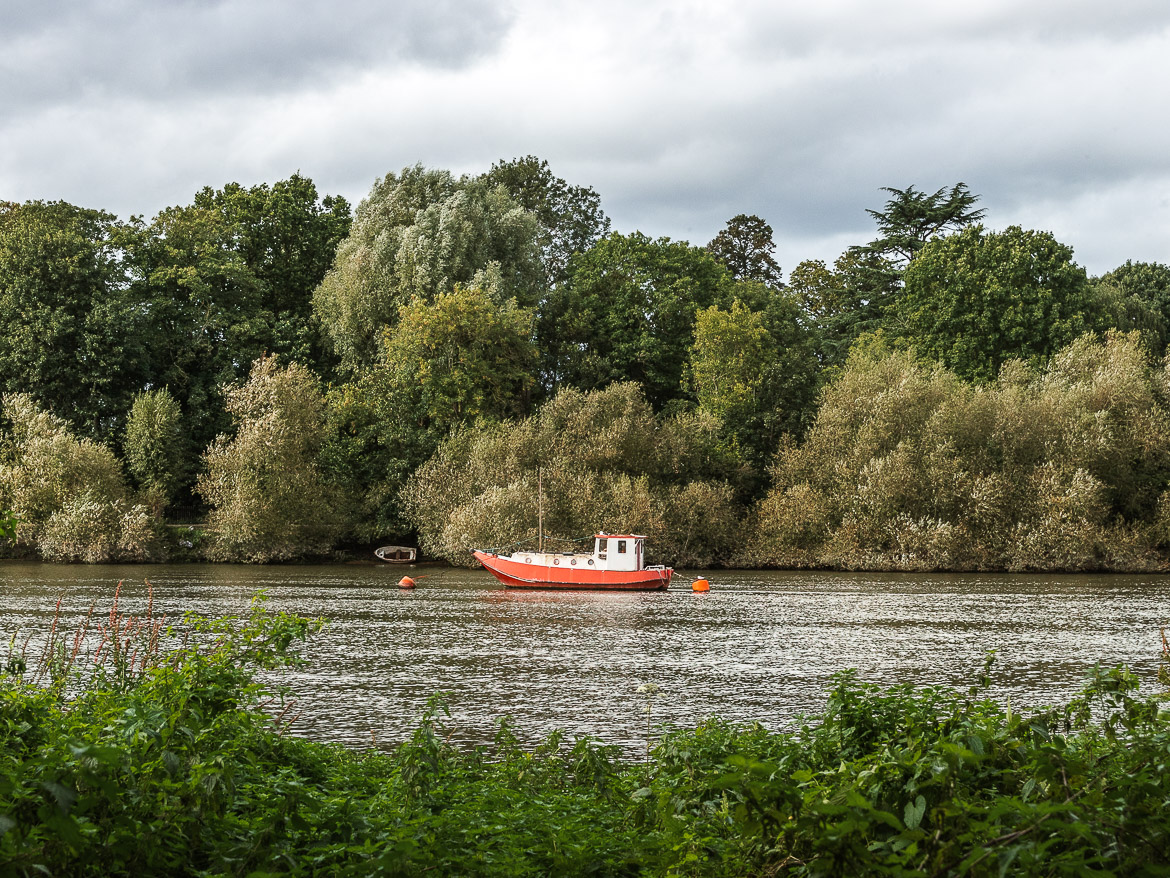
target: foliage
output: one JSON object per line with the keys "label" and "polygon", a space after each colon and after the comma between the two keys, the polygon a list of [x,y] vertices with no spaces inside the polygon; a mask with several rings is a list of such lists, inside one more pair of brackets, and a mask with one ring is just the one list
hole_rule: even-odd
{"label": "foliage", "polygon": [[1099,321],[1084,270],[1072,262],[1072,249],[1056,241],[1050,233],[1027,231],[1015,225],[1002,232],[985,233],[982,226],[972,226],[955,235],[926,244],[905,272],[905,292],[894,307],[895,331],[923,354],[937,359],[965,380],[992,381],[1007,360],[1019,358],[1039,365],[1086,330],[1096,328]]}
{"label": "foliage", "polygon": [[[323,354],[311,312],[311,295],[331,263],[337,244],[349,228],[349,207],[344,199],[328,196],[319,200],[313,181],[295,174],[287,180],[245,188],[234,182],[217,191],[205,186],[190,205],[171,207],[161,212],[148,224],[137,219],[120,237],[132,283],[130,293],[145,312],[147,324],[143,331],[144,365],[149,379],[142,386],[165,389],[178,400],[193,448],[202,448],[229,425],[219,387],[244,379],[248,365],[263,354],[320,365]],[[189,491],[189,479],[184,477],[179,487]]]}
{"label": "foliage", "polygon": [[180,409],[176,400],[164,389],[136,394],[127,420],[123,447],[127,467],[142,491],[150,498],[156,515],[160,516],[173,497],[176,489],[184,480],[190,465],[187,461],[187,438],[182,430]]}
{"label": "foliage", "polygon": [[600,197],[591,187],[571,186],[564,180],[553,175],[547,161],[530,156],[495,163],[482,179],[488,186],[502,186],[521,207],[535,216],[540,224],[546,287],[566,281],[569,261],[573,254],[584,252],[610,231],[610,220],[600,208]]}
{"label": "foliage", "polygon": [[1125,330],[1136,329],[1142,331],[1154,355],[1159,357],[1164,355],[1170,330],[1170,266],[1157,263],[1134,262],[1128,259],[1125,264],[1093,281],[1096,294],[1101,298],[1103,307],[1116,327]]}
{"label": "foliage", "polygon": [[844,363],[852,346],[861,335],[881,330],[886,320],[886,313],[901,292],[899,274],[884,256],[859,247],[848,249],[836,260],[831,270],[820,260],[805,261],[797,265],[790,274],[788,289],[791,296],[800,306],[806,322],[813,334],[813,342],[820,360],[828,367],[838,367]]}
{"label": "foliage", "polygon": [[469,549],[536,540],[538,532],[538,482],[543,489],[545,534],[553,539],[576,540],[602,530],[645,533],[652,554],[681,565],[701,566],[725,559],[730,552],[739,508],[729,481],[738,477],[738,462],[719,442],[717,421],[700,413],[656,418],[636,384],[625,383],[589,393],[564,389],[534,415],[518,422],[479,426],[456,433],[418,471],[402,495],[408,516],[418,529],[423,550],[457,564],[472,564]]}
{"label": "foliage", "polygon": [[[1170,850],[1170,826],[1162,810],[1170,785],[1161,767],[1170,732],[1154,698],[1138,698],[1136,677],[1126,669],[1093,669],[1081,694],[1059,708],[1019,713],[971,692],[901,686],[885,690],[858,681],[852,673],[838,674],[823,716],[788,735],[714,721],[668,736],[658,747],[650,784],[637,793],[661,872],[679,875],[777,874],[806,875],[1019,875],[1160,874]],[[1102,724],[1089,721],[1094,710]]]}
{"label": "foliage", "polygon": [[741,214],[730,219],[713,240],[706,245],[706,249],[728,269],[736,279],[754,281],[775,289],[783,287],[781,268],[774,258],[775,245],[771,226],[758,216]]}
{"label": "foliage", "polygon": [[399,323],[386,334],[383,355],[375,365],[362,371],[356,380],[334,388],[329,397],[329,424],[319,460],[354,505],[353,518],[361,523],[357,535],[370,540],[406,535],[411,529],[399,512],[398,494],[412,472],[434,453],[440,442],[456,427],[526,414],[536,367],[536,354],[530,339],[532,314],[510,302],[500,307],[483,288],[457,286],[453,292],[439,295],[431,304],[418,300],[403,308]]}
{"label": "foliage", "polygon": [[282,369],[273,356],[256,360],[247,383],[226,390],[227,406],[237,425],[235,436],[221,435],[205,453],[206,471],[199,477],[198,488],[211,508],[207,527],[215,533],[207,552],[211,560],[263,562],[323,554],[331,549],[345,528],[332,487],[326,481],[317,462],[325,419],[324,398],[311,371],[295,363]]}
{"label": "foliage", "polygon": [[78,560],[90,562],[162,560],[164,552],[159,537],[159,522],[145,507],[131,501],[120,464],[110,450],[88,439],[76,439],[64,421],[41,409],[27,394],[4,396],[4,414],[12,426],[5,442],[0,473],[0,504],[10,507],[20,519],[17,547],[38,552],[45,560]]}
{"label": "foliage", "polygon": [[1047,372],[1035,374],[1019,361],[1006,365],[996,385],[974,387],[942,368],[917,360],[912,352],[891,352],[879,338],[855,350],[842,374],[824,392],[817,418],[803,446],[786,445],[777,462],[772,490],[757,508],[757,532],[748,556],[757,563],[861,569],[1159,569],[1158,511],[1170,479],[1170,447],[1164,372],[1151,368],[1137,334],[1113,335],[1101,340],[1085,335],[1055,358]]}
{"label": "foliage", "polygon": [[656,410],[690,396],[684,380],[685,356],[691,345],[696,311],[715,305],[730,306],[736,285],[729,272],[705,250],[664,238],[653,240],[641,234],[624,235],[613,233],[571,260],[568,284],[551,292],[539,315],[537,338],[544,359],[542,371],[550,389],[565,386],[586,390],[600,389],[615,381],[638,381]]}
{"label": "foliage", "polygon": [[867,209],[867,213],[877,222],[879,236],[865,249],[889,259],[900,268],[905,268],[932,238],[941,237],[982,221],[986,213],[985,209],[973,207],[981,197],[970,192],[966,184],[959,182],[948,190],[944,187],[931,194],[916,190],[912,184],[903,190],[891,187],[882,187],[891,197],[881,210]]}
{"label": "foliage", "polygon": [[174,628],[148,604],[138,616],[123,611],[116,592],[113,607],[68,633],[54,624],[37,662],[10,651],[0,684],[0,873],[18,875],[380,875],[449,874],[494,876],[973,875],[1158,875],[1170,856],[1170,778],[1164,766],[1170,731],[1158,697],[1139,697],[1136,675],[1124,668],[1092,668],[1079,695],[1053,708],[1013,710],[985,696],[991,665],[967,692],[904,685],[883,689],[845,672],[835,676],[824,712],[785,732],[713,719],[665,734],[644,763],[619,762],[611,748],[556,732],[533,748],[522,747],[505,718],[492,745],[463,750],[453,745],[446,702],[431,698],[411,737],[385,752],[357,752],[284,735],[290,692],[257,682],[300,662],[299,647],[322,623],[267,610],[260,601],[243,620],[188,618]]}
{"label": "foliage", "polygon": [[141,377],[141,312],[128,296],[117,240],[120,229],[113,215],[60,202],[31,201],[23,204],[0,202],[0,393],[28,393],[56,416],[67,418],[82,434],[98,440],[111,438],[130,403],[130,396]]}
{"label": "foliage", "polygon": [[813,406],[819,379],[819,368],[808,332],[800,325],[799,308],[787,294],[757,286],[763,293],[763,310],[754,310],[737,299],[728,311],[712,306],[696,315],[694,348],[691,354],[690,366],[699,408],[720,418],[729,441],[738,444],[746,458],[762,473],[782,434],[802,435]]}
{"label": "foliage", "polygon": [[442,293],[451,292],[456,284],[479,285],[485,274],[494,264],[497,282],[489,287],[499,295],[499,304],[514,298],[523,306],[534,305],[542,290],[544,275],[540,254],[540,233],[537,218],[522,208],[503,189],[476,178],[454,178],[450,173],[416,166],[380,179],[359,207],[349,234],[339,245],[334,264],[314,294],[314,310],[344,371],[351,373],[377,360],[381,332],[396,322],[400,308],[418,297],[429,303]]}
{"label": "foliage", "polygon": [[0,540],[15,540],[19,519],[14,512],[8,511],[0,510]]}

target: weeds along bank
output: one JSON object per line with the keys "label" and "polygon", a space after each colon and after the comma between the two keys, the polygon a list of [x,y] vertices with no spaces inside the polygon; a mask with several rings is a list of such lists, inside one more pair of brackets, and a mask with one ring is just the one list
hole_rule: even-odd
{"label": "weeds along bank", "polygon": [[1160,874],[1170,857],[1170,778],[1165,765],[1170,729],[1156,698],[1138,696],[1134,675],[1123,669],[1092,671],[1082,696],[1051,710],[1019,714],[982,696],[983,681],[966,693],[904,686],[885,691],[840,674],[821,714],[790,733],[709,720],[696,728],[655,734],[645,762],[621,762],[601,744],[555,734],[535,747],[522,746],[503,721],[493,746],[470,750],[450,746],[443,702],[434,699],[410,739],[385,752],[359,752],[282,735],[287,695],[256,684],[256,673],[297,663],[297,647],[319,624],[255,607],[245,620],[188,620],[173,630],[150,611],[138,618],[121,613],[115,608],[78,630],[45,633],[34,656],[10,651],[0,684],[0,874],[152,875],[350,874],[355,875],[941,875]]}
{"label": "weeds along bank", "polygon": [[[991,384],[974,385],[875,336],[857,347],[822,394],[816,417],[803,439],[782,439],[767,482],[761,482],[718,416],[702,408],[670,414],[655,413],[639,385],[626,381],[595,391],[563,390],[527,418],[481,422],[450,432],[416,468],[365,482],[364,494],[353,491],[346,466],[360,437],[331,432],[338,402],[320,391],[308,370],[261,359],[247,382],[227,391],[227,405],[238,426],[208,448],[198,484],[209,505],[207,528],[196,546],[182,547],[164,525],[169,494],[167,471],[149,469],[160,458],[141,449],[168,443],[164,400],[142,398],[143,417],[130,420],[139,452],[130,475],[108,447],[78,436],[26,395],[5,396],[0,505],[18,514],[17,538],[7,549],[57,561],[152,561],[174,555],[211,560],[262,562],[328,556],[339,544],[408,529],[428,556],[467,565],[470,548],[536,541],[542,495],[544,534],[569,540],[602,530],[646,533],[653,561],[682,566],[812,567],[862,570],[1161,571],[1170,564],[1170,371],[1150,360],[1137,334],[1082,335],[1041,370],[1010,360]],[[400,521],[376,531],[360,507],[378,492]]]}

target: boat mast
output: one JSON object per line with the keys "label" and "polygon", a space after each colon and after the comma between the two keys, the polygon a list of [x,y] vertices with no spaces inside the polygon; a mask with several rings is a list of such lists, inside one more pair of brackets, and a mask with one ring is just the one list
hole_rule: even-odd
{"label": "boat mast", "polygon": [[543,502],[542,479],[542,469],[538,465],[538,551],[543,554]]}

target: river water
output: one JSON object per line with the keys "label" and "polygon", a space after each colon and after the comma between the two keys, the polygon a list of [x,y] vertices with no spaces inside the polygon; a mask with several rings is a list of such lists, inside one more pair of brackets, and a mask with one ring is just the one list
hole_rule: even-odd
{"label": "river water", "polygon": [[[521,739],[531,745],[556,727],[618,745],[629,755],[646,747],[648,696],[637,689],[652,682],[651,726],[692,726],[711,715],[781,729],[823,708],[833,673],[849,668],[873,683],[968,686],[977,678],[988,650],[996,650],[991,694],[1021,707],[1055,703],[1075,693],[1093,663],[1130,665],[1151,688],[1159,662],[1160,628],[1170,620],[1170,578],[1158,576],[938,575],[709,571],[710,593],[691,593],[692,572],[677,574],[671,590],[657,593],[533,592],[506,590],[486,573],[423,565],[409,568],[365,565],[255,567],[230,565],[72,566],[4,562],[0,564],[0,643],[47,630],[59,598],[63,625],[73,626],[94,606],[108,609],[115,585],[125,579],[122,607],[141,610],[150,578],[156,613],[236,614],[247,609],[255,592],[264,590],[272,607],[330,620],[304,651],[309,664],[288,678],[298,700],[294,734],[358,746],[389,746],[410,734],[429,695],[447,692],[454,740],[475,744],[491,740],[498,718],[508,715]],[[395,587],[405,571],[419,580],[413,592]]]}

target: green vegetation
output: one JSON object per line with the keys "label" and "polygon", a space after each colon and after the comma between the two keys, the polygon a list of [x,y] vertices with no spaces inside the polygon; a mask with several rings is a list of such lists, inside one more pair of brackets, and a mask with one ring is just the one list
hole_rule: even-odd
{"label": "green vegetation", "polygon": [[[1169,410],[1170,266],[1130,261],[1095,279],[1075,263],[1072,248],[1042,230],[990,230],[978,196],[961,182],[934,190],[886,187],[871,241],[848,247],[833,263],[805,260],[783,277],[770,224],[756,215],[736,214],[705,247],[611,228],[597,191],[556,177],[546,161],[526,155],[465,176],[418,165],[379,178],[356,210],[299,175],[270,185],[207,187],[146,222],[57,202],[0,203],[0,508],[13,510],[23,527],[0,551],[63,560],[281,560],[368,551],[371,544],[410,543],[460,564],[473,544],[511,545],[532,537],[535,475],[543,471],[555,535],[581,539],[597,528],[645,531],[658,560],[674,563],[914,569],[1170,570],[1170,476],[1162,418]],[[165,520],[200,526],[181,544]],[[563,426],[574,447],[547,437]]]}
{"label": "green vegetation", "polygon": [[524,747],[503,720],[493,744],[468,750],[452,746],[444,702],[433,698],[411,738],[385,751],[359,752],[284,735],[290,694],[258,683],[299,662],[297,648],[321,623],[266,610],[261,600],[242,620],[189,618],[173,627],[152,612],[129,616],[115,605],[67,632],[56,623],[33,661],[12,646],[0,678],[0,872],[6,875],[470,875],[499,876],[1162,875],[1170,858],[1170,774],[1166,770],[1170,728],[1158,697],[1139,697],[1136,677],[1124,668],[1091,670],[1083,692],[1059,708],[1013,711],[986,697],[990,660],[979,683],[966,692],[904,686],[883,690],[843,673],[836,678],[823,713],[786,732],[713,720],[661,735],[644,761],[622,761],[611,748],[556,732],[534,747]]}

